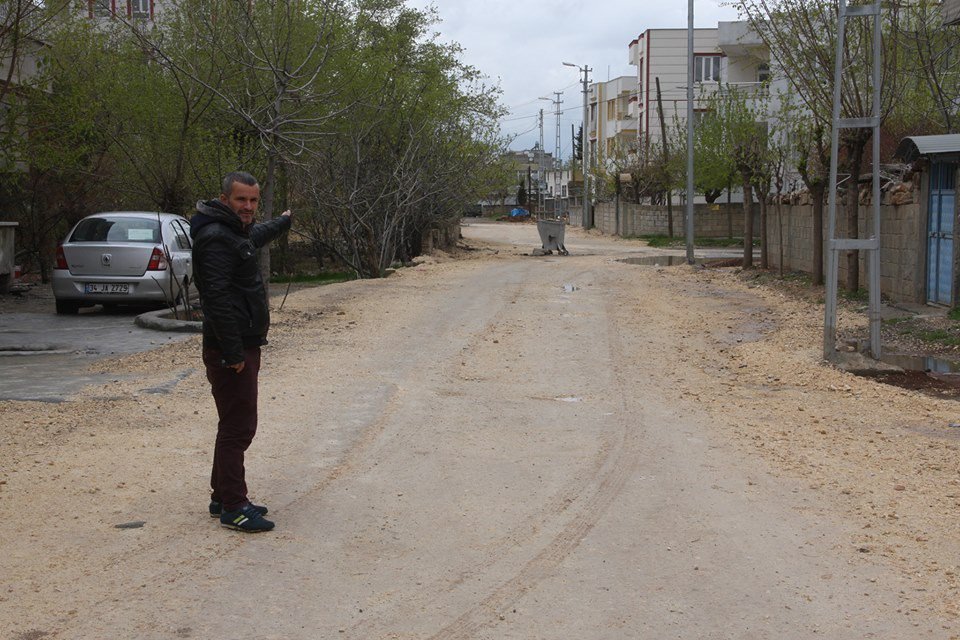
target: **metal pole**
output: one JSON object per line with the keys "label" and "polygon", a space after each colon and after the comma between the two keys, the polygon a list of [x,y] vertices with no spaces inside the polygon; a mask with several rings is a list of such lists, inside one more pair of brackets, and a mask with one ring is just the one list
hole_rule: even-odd
{"label": "metal pole", "polygon": [[693,144],[694,135],[693,108],[694,90],[693,92],[694,76],[694,0],[688,0],[688,40],[687,47],[688,51],[687,98],[687,160],[686,209],[686,256],[688,264],[694,264],[694,167]]}
{"label": "metal pole", "polygon": [[542,218],[542,211],[544,203],[544,198],[543,191],[545,183],[544,168],[544,142],[543,119],[544,113],[543,109],[539,109],[539,147],[538,170],[538,213]]}
{"label": "metal pole", "polygon": [[881,28],[880,3],[877,3],[876,14],[873,18],[873,94],[872,115],[874,119],[872,152],[872,194],[874,234],[877,244],[875,249],[869,251],[869,307],[870,343],[872,356],[876,359],[881,358],[881,319],[880,280],[881,222],[880,218],[881,202],[880,177],[879,173],[880,161],[880,126],[879,122],[881,111]]}
{"label": "metal pole", "polygon": [[[823,338],[823,356],[828,359],[832,357],[836,349],[836,337],[838,270],[839,250],[834,246],[836,234],[837,196],[841,84],[846,15],[846,0],[839,0],[838,33],[835,60],[831,142],[831,158],[829,182],[828,205],[827,262],[824,329]],[[852,197],[856,198],[856,184],[857,176],[853,176]]]}
{"label": "metal pole", "polygon": [[590,150],[588,130],[589,119],[588,114],[588,75],[591,70],[586,64],[582,69],[583,73],[583,114],[582,118],[583,124],[581,144],[583,184],[582,192],[584,228],[593,228],[593,222],[589,205],[590,194],[588,172],[590,165]]}
{"label": "metal pole", "polygon": [[561,220],[561,175],[562,171],[561,152],[561,123],[560,121],[562,113],[560,107],[562,103],[561,97],[563,92],[554,92],[556,98],[554,102],[556,109],[555,149],[554,172],[554,219]]}

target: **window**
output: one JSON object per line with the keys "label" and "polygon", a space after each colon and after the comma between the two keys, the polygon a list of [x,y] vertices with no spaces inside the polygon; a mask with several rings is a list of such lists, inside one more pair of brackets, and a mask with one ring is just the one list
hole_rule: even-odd
{"label": "window", "polygon": [[616,105],[615,101],[611,100],[607,102],[607,120],[616,120]]}
{"label": "window", "polygon": [[77,227],[71,237],[70,242],[131,242],[156,243],[160,242],[160,229],[158,221],[145,218],[94,217],[84,219]]}
{"label": "window", "polygon": [[90,0],[90,17],[112,17],[114,7],[113,4],[113,0]]}
{"label": "window", "polygon": [[190,224],[177,220],[171,224],[176,240],[179,249],[186,251],[193,249],[189,238],[189,232]]}
{"label": "window", "polygon": [[763,63],[759,63],[757,69],[757,82],[761,83],[769,81],[770,73],[769,64]]}
{"label": "window", "polygon": [[721,56],[717,55],[698,55],[694,57],[694,78],[695,82],[719,82],[720,78],[720,66]]}
{"label": "window", "polygon": [[133,18],[151,18],[150,11],[151,0],[128,0],[129,4],[129,15]]}
{"label": "window", "polygon": [[567,196],[567,186],[568,185],[564,184],[561,187],[561,198],[566,198]]}

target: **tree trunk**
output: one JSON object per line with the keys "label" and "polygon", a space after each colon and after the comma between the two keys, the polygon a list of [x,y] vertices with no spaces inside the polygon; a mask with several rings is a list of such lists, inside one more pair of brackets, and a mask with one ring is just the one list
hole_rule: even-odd
{"label": "tree trunk", "polygon": [[769,268],[768,249],[768,237],[767,230],[768,228],[766,195],[760,194],[758,199],[760,210],[760,247],[761,251],[760,260],[760,268],[765,270]]}
{"label": "tree trunk", "polygon": [[672,204],[672,190],[668,189],[666,193],[666,198],[668,218],[668,237],[672,238],[674,235],[674,220]]}
{"label": "tree trunk", "polygon": [[[266,174],[261,193],[261,208],[263,221],[270,221],[273,217],[273,206],[276,178],[277,154],[271,150],[268,154]],[[269,291],[271,268],[269,243],[260,249],[259,256],[261,274],[266,292],[269,298]]]}
{"label": "tree trunk", "polygon": [[822,183],[818,183],[810,189],[812,201],[813,225],[813,265],[812,272],[813,284],[821,287],[824,283],[824,197],[826,189]]}
{"label": "tree trunk", "polygon": [[615,234],[613,235],[620,236],[621,234],[621,230],[620,217],[621,213],[620,208],[620,190],[618,189],[615,195]]}
{"label": "tree trunk", "polygon": [[727,191],[727,219],[728,235],[728,239],[732,240],[734,236],[733,227],[733,217],[731,203],[732,193],[731,195],[732,186],[728,184]]}
{"label": "tree trunk", "polygon": [[[858,138],[848,145],[849,156],[850,178],[851,185],[847,192],[846,215],[847,228],[846,233],[847,238],[859,238],[859,177],[862,166],[862,159],[865,142]],[[846,288],[848,292],[855,293],[860,289],[859,266],[859,250],[851,250],[846,253],[847,263]]]}
{"label": "tree trunk", "polygon": [[778,244],[779,254],[778,258],[779,270],[779,276],[782,280],[784,273],[784,235],[783,226],[782,203],[780,192],[777,193],[776,208],[778,228]]}
{"label": "tree trunk", "polygon": [[744,180],[743,187],[744,234],[743,241],[743,258],[742,265],[744,269],[752,268],[753,264],[753,258],[752,254],[753,246],[753,227],[752,204],[752,186],[750,180]]}

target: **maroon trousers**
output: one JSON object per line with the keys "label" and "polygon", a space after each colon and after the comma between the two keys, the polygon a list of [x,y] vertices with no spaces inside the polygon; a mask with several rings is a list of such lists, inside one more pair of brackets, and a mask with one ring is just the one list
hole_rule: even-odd
{"label": "maroon trousers", "polygon": [[260,347],[244,348],[245,365],[242,373],[223,365],[220,351],[212,349],[203,349],[203,358],[219,417],[211,478],[211,500],[221,502],[225,511],[237,510],[248,502],[245,479],[244,454],[254,438],[257,427],[257,408],[258,376],[261,360]]}

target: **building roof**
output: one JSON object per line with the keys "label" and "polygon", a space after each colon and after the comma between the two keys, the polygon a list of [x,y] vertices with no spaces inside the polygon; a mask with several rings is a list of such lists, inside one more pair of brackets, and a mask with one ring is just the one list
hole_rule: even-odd
{"label": "building roof", "polygon": [[902,139],[897,148],[894,156],[910,163],[920,157],[935,155],[960,155],[960,134],[948,134],[946,135],[935,135],[906,137]]}

